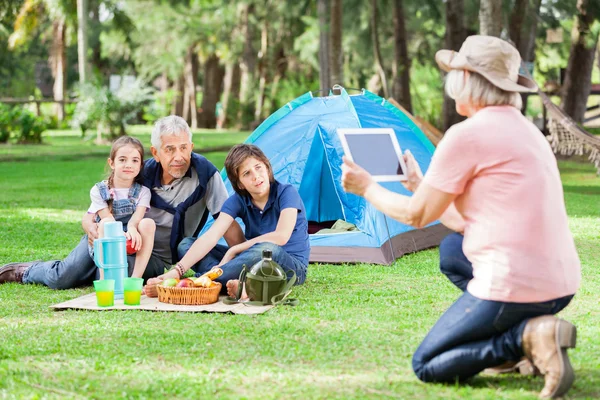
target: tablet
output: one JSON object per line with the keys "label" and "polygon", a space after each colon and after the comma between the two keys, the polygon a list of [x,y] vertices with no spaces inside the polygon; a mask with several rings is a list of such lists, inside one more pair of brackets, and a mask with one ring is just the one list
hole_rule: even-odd
{"label": "tablet", "polygon": [[393,129],[389,128],[361,128],[349,129],[339,128],[337,132],[346,156],[369,172],[376,181],[397,181],[407,180],[405,173],[406,167],[397,138]]}

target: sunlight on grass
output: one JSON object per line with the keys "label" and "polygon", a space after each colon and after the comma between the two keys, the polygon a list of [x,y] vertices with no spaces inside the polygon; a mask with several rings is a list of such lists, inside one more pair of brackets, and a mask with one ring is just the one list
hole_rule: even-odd
{"label": "sunlight on grass", "polygon": [[26,217],[23,219],[29,218],[43,221],[54,222],[80,222],[83,214],[83,210],[67,210],[57,209],[35,208],[21,208],[23,209],[11,210],[0,210],[0,218],[6,215],[13,218]]}
{"label": "sunlight on grass", "polygon": [[[535,399],[543,383],[538,378],[478,376],[466,385],[436,385],[420,383],[411,370],[412,353],[442,313],[456,300],[460,293],[439,271],[439,251],[435,248],[403,256],[390,266],[363,264],[310,264],[306,284],[293,289],[292,296],[301,300],[297,307],[278,307],[260,316],[189,313],[146,312],[137,310],[97,312],[72,310],[53,312],[49,306],[93,292],[91,287],[57,291],[36,285],[0,284],[0,336],[7,339],[0,342],[0,398],[123,398],[125,387],[129,398],[310,399]],[[64,258],[82,237],[81,217],[89,205],[89,188],[103,176],[107,149],[84,142],[70,132],[56,132],[41,147],[0,146],[0,174],[9,189],[0,193],[0,263],[39,259],[50,260]],[[570,305],[560,315],[578,326],[578,348],[570,352],[577,378],[569,398],[599,398],[600,342],[598,295],[600,288],[600,181],[590,163],[559,161],[571,231],[582,263],[583,285]],[[219,146],[243,140],[244,133],[211,132],[197,132],[194,142]],[[221,151],[203,154],[220,168],[227,152]],[[131,130],[148,144],[150,127],[144,126]]]}

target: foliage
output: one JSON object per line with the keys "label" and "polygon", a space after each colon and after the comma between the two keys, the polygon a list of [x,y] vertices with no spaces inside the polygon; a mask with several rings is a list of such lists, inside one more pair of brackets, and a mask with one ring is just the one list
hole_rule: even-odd
{"label": "foliage", "polygon": [[29,144],[36,143],[41,143],[42,139],[41,135],[46,130],[48,125],[43,117],[38,117],[30,111],[23,107],[11,107],[0,103],[0,143],[6,143],[12,135],[16,138],[18,143],[25,143]]}
{"label": "foliage", "polygon": [[31,111],[22,108],[17,114],[15,123],[13,126],[14,128],[16,124],[16,129],[18,133],[17,140],[20,143],[41,143],[42,139],[42,134],[46,129],[46,124],[43,118],[35,116]]}
{"label": "foliage", "polygon": [[125,126],[135,119],[138,113],[142,111],[144,106],[153,100],[153,89],[147,86],[140,80],[136,80],[130,85],[123,85],[114,93],[107,87],[94,84],[88,84],[80,85],[78,89],[78,102],[72,120],[72,126],[81,130],[83,137],[87,129],[94,127],[101,133],[106,131],[110,138],[125,134]]}
{"label": "foliage", "polygon": [[[0,335],[7,340],[0,341],[0,398],[135,398],[304,399],[534,399],[543,386],[542,378],[513,375],[491,376],[480,375],[463,384],[422,384],[411,371],[411,356],[432,325],[460,293],[439,271],[437,248],[402,257],[391,266],[311,264],[306,284],[293,288],[293,296],[301,299],[298,307],[277,307],[263,315],[251,316],[221,314],[126,311],[54,311],[48,306],[94,292],[90,287],[57,291],[37,285],[3,284],[0,288]],[[22,148],[1,150],[22,152],[23,162],[0,162],[0,174],[9,190],[0,192],[0,264],[37,259],[64,258],[81,237],[80,217],[89,204],[89,188],[102,177],[109,147],[83,143],[69,132],[49,132],[46,141],[53,145],[31,146],[46,155],[28,154]],[[569,398],[600,398],[598,358],[600,351],[600,327],[597,322],[600,263],[598,259],[600,231],[598,202],[600,182],[592,165],[561,161],[560,165],[570,225],[583,267],[582,288],[560,316],[574,322],[578,329],[578,348],[569,352],[577,377]],[[195,134],[194,142],[209,140],[229,144],[228,133],[204,132]],[[138,127],[143,144],[149,143],[149,126]],[[219,166],[223,166],[223,153],[205,155]],[[65,143],[72,157],[63,153]]]}
{"label": "foliage", "polygon": [[0,143],[5,143],[9,140],[13,127],[15,120],[15,112],[13,108],[7,105],[0,103]]}

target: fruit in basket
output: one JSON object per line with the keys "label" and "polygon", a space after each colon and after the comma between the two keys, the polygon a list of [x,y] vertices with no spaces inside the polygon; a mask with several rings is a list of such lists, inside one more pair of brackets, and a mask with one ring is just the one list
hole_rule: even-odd
{"label": "fruit in basket", "polygon": [[194,287],[194,282],[192,279],[188,278],[184,278],[177,283],[176,287]]}
{"label": "fruit in basket", "polygon": [[179,281],[178,279],[174,278],[170,278],[163,281],[162,284],[163,287],[173,287],[177,285]]}
{"label": "fruit in basket", "polygon": [[212,281],[208,276],[204,275],[197,278],[194,281],[194,286],[197,287],[202,287],[207,288],[211,286],[212,282]]}
{"label": "fruit in basket", "polygon": [[221,268],[217,267],[216,267],[212,269],[205,274],[209,279],[214,280],[218,278],[223,274],[223,270]]}

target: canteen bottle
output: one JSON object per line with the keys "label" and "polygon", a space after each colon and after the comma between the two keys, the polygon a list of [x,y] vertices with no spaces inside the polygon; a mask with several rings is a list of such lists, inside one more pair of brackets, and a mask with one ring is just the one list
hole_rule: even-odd
{"label": "canteen bottle", "polygon": [[128,267],[126,249],[126,238],[124,235],[122,222],[116,221],[114,222],[108,222],[104,224],[104,237],[94,240],[94,261],[97,267],[104,269],[104,279],[109,280],[111,279],[115,281],[114,288],[115,299],[123,299],[123,284],[128,272]]}

